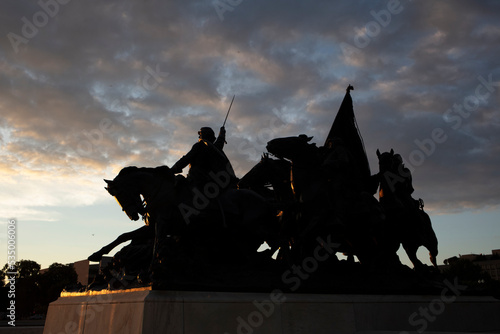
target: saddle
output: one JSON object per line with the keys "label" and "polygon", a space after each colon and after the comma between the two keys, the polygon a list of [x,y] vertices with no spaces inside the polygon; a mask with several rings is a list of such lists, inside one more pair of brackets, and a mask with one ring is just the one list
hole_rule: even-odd
{"label": "saddle", "polygon": [[224,221],[224,211],[222,207],[220,199],[225,191],[215,197],[208,196],[185,177],[179,174],[175,176],[174,190],[175,190],[176,205],[180,208],[189,213],[189,220],[186,221],[186,217],[184,216],[185,223],[189,225],[192,221],[202,221],[206,219],[218,216],[222,216],[222,220]]}

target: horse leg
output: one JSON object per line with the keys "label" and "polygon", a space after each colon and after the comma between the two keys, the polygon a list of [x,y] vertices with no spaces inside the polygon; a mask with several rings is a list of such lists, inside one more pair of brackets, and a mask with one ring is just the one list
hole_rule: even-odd
{"label": "horse leg", "polygon": [[148,226],[143,226],[133,231],[121,234],[119,237],[109,244],[103,247],[98,251],[94,253],[90,256],[88,258],[89,261],[93,261],[98,262],[102,259],[103,255],[108,254],[117,246],[122,243],[136,238],[146,237],[151,235],[151,228]]}
{"label": "horse leg", "polygon": [[422,238],[422,242],[423,246],[429,250],[429,254],[430,260],[433,266],[437,268],[437,262],[436,258],[438,254],[438,241],[432,226],[430,218],[423,210],[419,210],[419,215],[423,224]]}
{"label": "horse leg", "polygon": [[237,190],[230,189],[218,197],[226,215],[231,232],[238,240],[237,248],[239,253],[244,256],[251,258],[258,254],[257,250],[263,241],[267,241],[273,252],[277,250],[280,244],[277,239],[279,231],[278,219],[273,209],[266,201],[263,197],[252,191],[243,189]]}
{"label": "horse leg", "polygon": [[416,254],[419,246],[412,243],[404,242],[403,247],[410,260],[414,266],[414,269],[417,270],[422,269],[420,268],[424,267],[423,263],[418,259]]}
{"label": "horse leg", "polygon": [[166,210],[152,215],[155,216],[153,227],[154,235],[154,241],[152,257],[149,270],[150,276],[153,281],[160,279],[165,275],[165,264],[167,259],[168,247],[168,235],[173,232],[169,232],[171,223],[174,221],[173,212],[172,210]]}

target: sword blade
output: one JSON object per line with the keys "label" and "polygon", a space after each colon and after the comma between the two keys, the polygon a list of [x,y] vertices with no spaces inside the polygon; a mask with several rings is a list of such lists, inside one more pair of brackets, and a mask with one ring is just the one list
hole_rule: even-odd
{"label": "sword blade", "polygon": [[228,117],[230,111],[234,100],[235,99],[235,95],[234,94],[231,102],[227,113],[225,119],[223,123],[223,127],[224,127]]}

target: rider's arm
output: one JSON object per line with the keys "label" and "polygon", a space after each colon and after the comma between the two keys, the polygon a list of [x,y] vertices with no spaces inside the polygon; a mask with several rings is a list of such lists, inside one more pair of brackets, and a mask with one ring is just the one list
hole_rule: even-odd
{"label": "rider's arm", "polygon": [[221,127],[220,130],[219,135],[216,140],[213,144],[216,147],[220,150],[222,151],[225,143],[226,132],[225,127]]}
{"label": "rider's arm", "polygon": [[174,174],[181,173],[184,168],[189,164],[191,163],[193,159],[197,154],[199,150],[199,146],[200,142],[194,144],[191,150],[174,164],[171,168],[171,169]]}

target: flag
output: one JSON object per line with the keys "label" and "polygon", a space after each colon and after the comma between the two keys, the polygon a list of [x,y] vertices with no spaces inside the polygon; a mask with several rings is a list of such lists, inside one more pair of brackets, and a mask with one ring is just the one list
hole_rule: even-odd
{"label": "flag", "polygon": [[346,94],[344,98],[327,137],[325,145],[331,140],[336,137],[342,139],[346,148],[351,154],[353,158],[353,162],[357,168],[361,182],[363,183],[363,187],[367,190],[372,188],[370,181],[371,174],[369,164],[364,145],[356,120],[354,113],[352,99],[350,94],[350,90],[354,89],[350,84],[346,90]]}

